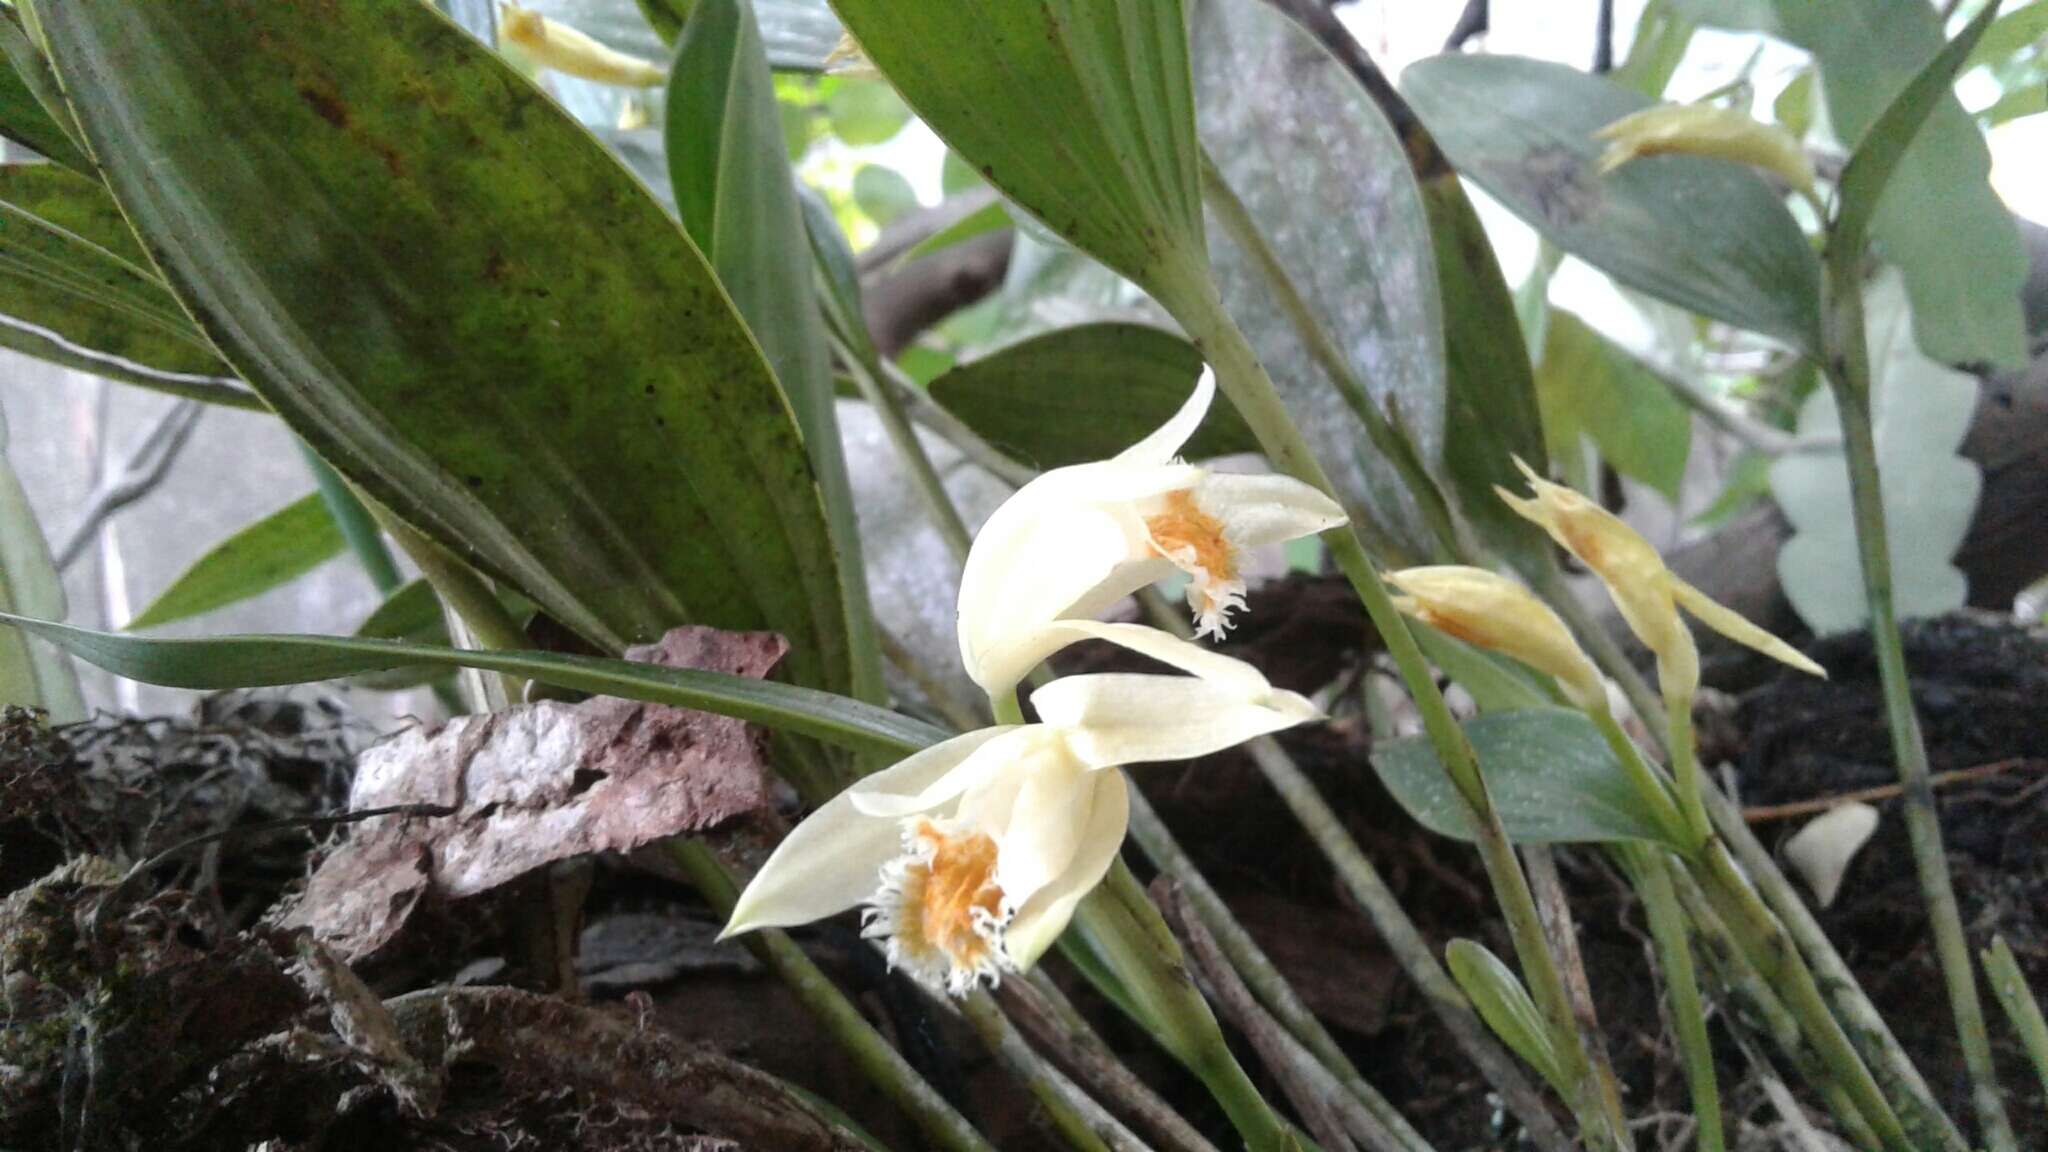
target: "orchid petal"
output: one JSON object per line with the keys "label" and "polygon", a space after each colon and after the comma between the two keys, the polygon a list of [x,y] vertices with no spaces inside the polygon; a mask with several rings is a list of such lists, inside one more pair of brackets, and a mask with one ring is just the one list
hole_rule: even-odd
{"label": "orchid petal", "polygon": [[1239,550],[1269,546],[1316,534],[1348,522],[1344,509],[1319,489],[1292,477],[1276,474],[1209,473],[1196,488],[1195,499],[1202,509],[1222,522],[1228,541]]}
{"label": "orchid petal", "polygon": [[1224,684],[1197,679],[1136,674],[1094,674],[1064,677],[1040,689],[1032,698],[1042,717],[1062,728],[1075,757],[1091,768],[1194,759],[1322,716],[1314,704],[1296,693],[1272,688],[1251,696]]}
{"label": "orchid petal", "polygon": [[1026,772],[1065,761],[1066,751],[1056,735],[1040,724],[1002,728],[1002,735],[981,745],[974,753],[915,793],[892,787],[879,776],[857,783],[848,790],[853,805],[862,815],[893,820],[928,811],[1008,771]]}
{"label": "orchid petal", "polygon": [[1187,401],[1165,424],[1114,458],[1114,462],[1121,464],[1162,464],[1174,459],[1200,426],[1213,401],[1216,385],[1213,370],[1205,367]]}
{"label": "orchid petal", "polygon": [[[840,793],[799,824],[782,842],[741,894],[722,936],[758,929],[805,923],[838,913],[865,900],[876,891],[882,866],[903,852],[898,822],[865,816],[856,808],[852,789]],[[868,778],[860,785],[865,791],[919,792],[960,765],[984,745],[1014,728],[989,728],[959,736],[928,748]]]}
{"label": "orchid petal", "polygon": [[[1059,648],[1086,639],[1104,640],[1229,689],[1242,696],[1256,697],[1272,689],[1264,675],[1248,663],[1151,627],[1136,624],[1075,620],[1066,620],[1047,625],[1043,632],[1060,640]],[[1045,689],[1032,696],[1036,706]]]}
{"label": "orchid petal", "polygon": [[1117,858],[1128,826],[1129,800],[1127,782],[1120,771],[1094,773],[1095,789],[1086,827],[1066,868],[1051,882],[1038,889],[1018,911],[1005,930],[1004,949],[1014,964],[1024,970],[1032,966],[1063,932],[1079,902],[1099,884]]}
{"label": "orchid petal", "polygon": [[1058,764],[1022,776],[1022,782],[1012,800],[1007,820],[996,835],[999,848],[995,879],[1012,908],[1024,906],[1034,894],[1063,873],[1073,859],[1088,826],[1096,788],[1093,772],[1065,755]]}
{"label": "orchid petal", "polygon": [[1709,597],[1696,588],[1674,576],[1671,581],[1673,594],[1678,604],[1712,630],[1732,640],[1796,669],[1825,679],[1828,675],[1824,668],[1783,640]]}

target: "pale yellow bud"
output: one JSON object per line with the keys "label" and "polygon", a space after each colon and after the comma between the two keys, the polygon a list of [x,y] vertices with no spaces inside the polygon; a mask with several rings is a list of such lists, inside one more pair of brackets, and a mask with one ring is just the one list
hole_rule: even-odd
{"label": "pale yellow bud", "polygon": [[1596,138],[1611,141],[1599,164],[1599,172],[1606,174],[1639,157],[1671,153],[1701,155],[1747,165],[1779,175],[1803,195],[1812,196],[1816,173],[1796,138],[1778,126],[1761,123],[1738,111],[1710,105],[1666,105],[1649,107],[1615,121],[1596,133]]}
{"label": "pale yellow bud", "polygon": [[666,71],[651,62],[611,49],[576,29],[512,4],[504,5],[498,29],[502,40],[523,50],[537,65],[580,78],[621,87],[655,87],[666,83]]}
{"label": "pale yellow bud", "polygon": [[1538,525],[1600,578],[1631,631],[1657,658],[1667,698],[1689,700],[1698,679],[1698,658],[1690,631],[1680,614],[1680,607],[1718,633],[1796,669],[1825,678],[1825,670],[1790,645],[1713,600],[1669,571],[1658,551],[1626,523],[1574,489],[1546,481],[1518,458],[1515,462],[1529,481],[1534,496],[1524,498],[1504,489],[1495,490],[1516,512]]}
{"label": "pale yellow bud", "polygon": [[1430,566],[1387,573],[1386,580],[1408,595],[1395,598],[1397,608],[1451,637],[1501,653],[1556,678],[1566,695],[1580,708],[1606,710],[1607,698],[1603,679],[1561,619],[1522,585],[1490,571],[1467,566]]}

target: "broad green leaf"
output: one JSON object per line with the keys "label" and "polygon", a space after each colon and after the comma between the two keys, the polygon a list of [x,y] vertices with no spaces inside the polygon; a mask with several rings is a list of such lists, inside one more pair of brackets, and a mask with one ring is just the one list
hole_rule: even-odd
{"label": "broad green leaf", "polygon": [[909,249],[900,260],[905,262],[912,261],[978,237],[1011,227],[1013,220],[1006,205],[998,198],[933,233]]}
{"label": "broad green leaf", "polygon": [[1403,129],[1410,156],[1415,158],[1431,229],[1445,329],[1447,360],[1446,421],[1443,466],[1466,518],[1489,545],[1524,569],[1549,563],[1550,543],[1540,530],[1497,498],[1495,487],[1516,484],[1515,457],[1542,471],[1549,467],[1530,356],[1516,318],[1514,300],[1482,224],[1459,179],[1420,124],[1411,116]]}
{"label": "broad green leaf", "polygon": [[[1264,0],[1197,0],[1189,5],[1199,137],[1224,180],[1246,207],[1262,240],[1372,402],[1407,428],[1424,472],[1434,473],[1441,455],[1445,415],[1445,347],[1428,217],[1399,136],[1355,77],[1309,33]],[[1344,502],[1387,531],[1410,555],[1428,555],[1429,528],[1400,472],[1306,345],[1253,254],[1235,243],[1228,228],[1214,223],[1207,230],[1211,262],[1224,303],[1246,334]]]}
{"label": "broad green leaf", "polygon": [[148,5],[72,0],[36,5],[55,66],[114,193],[177,292],[232,364],[314,449],[374,498],[542,604],[549,614],[605,650],[653,638],[680,621],[781,631],[793,644],[788,673],[800,683],[846,686],[850,674],[838,569],[800,432],[769,368],[705,259],[643,187],[537,90],[476,41],[415,0],[367,0],[331,7],[254,3]]}
{"label": "broad green leaf", "polygon": [[109,672],[146,683],[205,691],[304,683],[420,665],[502,672],[568,689],[709,711],[862,751],[900,755],[926,747],[947,735],[936,728],[878,707],[827,692],[768,681],[612,659],[532,651],[467,650],[381,639],[300,635],[253,635],[195,639],[152,639],[89,630],[0,611],[0,620]]}
{"label": "broad green leaf", "polygon": [[[0,417],[0,612],[19,612],[61,618],[66,610],[63,588],[38,522],[7,457],[7,427]],[[55,723],[82,721],[87,715],[75,671],[67,657],[30,642],[28,637],[12,630],[0,634],[0,705],[20,705],[44,708]]]}
{"label": "broad green leaf", "polygon": [[0,13],[0,75],[0,135],[32,149],[35,153],[74,172],[91,173],[92,163],[52,113],[46,99],[53,91],[38,91],[50,83],[46,66],[24,30],[14,22],[12,12]]}
{"label": "broad green leaf", "polygon": [[[1978,379],[1928,357],[1918,347],[1900,274],[1888,269],[1866,292],[1866,319],[1873,378],[1872,413],[1897,613],[1903,618],[1935,616],[1964,606],[1968,583],[1952,559],[1966,537],[1983,483],[1979,467],[1957,451],[1971,424],[1978,400]],[[1779,577],[1792,606],[1817,634],[1841,632],[1863,627],[1867,613],[1846,462],[1840,450],[1782,455],[1770,468],[1771,490],[1794,530],[1777,557]],[[1801,409],[1797,431],[1801,437],[1821,437],[1840,431],[1833,389],[1816,389]]]}
{"label": "broad green leaf", "polygon": [[[1559,707],[1487,713],[1464,724],[1492,798],[1510,840],[1520,843],[1579,843],[1639,840],[1670,842],[1655,817],[1639,801],[1624,770],[1591,721],[1581,713]],[[1432,832],[1470,842],[1474,838],[1465,806],[1426,738],[1414,738],[1378,746],[1370,758],[1380,778],[1403,809]]]}
{"label": "broad green leaf", "polygon": [[1430,627],[1415,627],[1412,632],[1429,660],[1448,678],[1464,689],[1483,713],[1550,707],[1557,703],[1553,693],[1546,693],[1528,668],[1495,653],[1477,647]]}
{"label": "broad green leaf", "polygon": [[99,362],[128,362],[138,377],[203,386],[210,383],[226,387],[230,371],[165,286],[147,267],[144,255],[100,182],[51,164],[0,165],[0,331],[0,345],[92,371]]}
{"label": "broad green leaf", "polygon": [[[2020,363],[2026,359],[2018,294],[2028,266],[2012,217],[1988,184],[1989,153],[1978,127],[1944,85],[1923,128],[1899,164],[1871,221],[1871,235],[1882,255],[1905,272],[1921,346],[1932,357],[1950,362]],[[1815,4],[1808,0],[1682,0],[1703,21],[1773,33],[1814,53],[1832,131],[1843,141],[1861,141],[1885,109],[1943,48],[1942,22],[1934,7],[1919,0],[1859,0],[1855,3]]]}
{"label": "broad green leaf", "polygon": [[2013,6],[1993,20],[1972,48],[1961,69],[1964,73],[1977,66],[1994,66],[2025,50],[2048,48],[2048,0],[2032,0],[2032,2]]}
{"label": "broad green leaf", "polygon": [[897,0],[834,0],[834,9],[870,59],[937,134],[1022,209],[1062,237],[1155,294],[1199,266],[1203,248],[1185,21],[1180,0],[1005,0],[1001,3],[934,3]]}
{"label": "broad green leaf", "polygon": [[853,200],[864,215],[877,225],[886,225],[899,217],[916,210],[920,205],[915,190],[904,176],[890,168],[877,164],[867,164],[856,171],[852,184]]}
{"label": "broad green leaf", "polygon": [[1543,356],[1537,372],[1537,388],[1550,454],[1563,458],[1578,450],[1579,435],[1590,435],[1605,460],[1621,473],[1648,484],[1675,502],[1691,445],[1691,413],[1648,368],[1568,311],[1552,310],[1547,328]]}
{"label": "broad green leaf", "polygon": [[[1993,3],[1910,77],[1862,132],[1838,182],[1836,220],[1828,243],[1841,249],[1830,253],[1845,276],[1853,278],[1859,269],[1866,235],[1873,226],[1882,227],[1880,215],[1895,181],[1912,181],[1917,176],[1910,163],[1924,132],[1939,132],[1937,118],[1946,109],[1959,110],[1951,89],[1964,60],[1988,27],[1997,7]],[[1915,313],[1954,305],[1938,297],[1927,301],[1929,269],[1921,259],[1898,258]],[[1994,349],[1981,353],[1983,359],[2021,364],[2026,358],[2015,285],[1999,314],[2014,320],[2012,336],[2017,343],[2007,356]],[[1941,359],[1941,342],[1929,324],[1915,323],[1924,350]],[[2017,255],[2017,233],[2001,207],[2004,239]],[[1968,168],[1943,174],[1944,181],[1967,180],[1972,174]],[[1921,218],[1913,222],[1915,239],[1934,222]],[[1975,172],[1979,187],[1988,176],[1988,167]],[[1931,258],[1938,250],[1930,243],[1922,250]],[[1892,246],[1897,241],[1880,236],[1880,242]],[[1964,120],[1975,140],[1974,123]],[[1937,135],[1930,142],[1937,147],[1943,142]]]}
{"label": "broad green leaf", "polygon": [[[1144,324],[1102,323],[1052,330],[953,369],[931,382],[931,395],[997,448],[1042,470],[1112,457],[1166,422],[1186,401],[1202,368],[1201,354],[1181,337]],[[1258,443],[1232,406],[1216,403],[1181,454],[1192,460],[1259,450]]]}
{"label": "broad green leaf", "polygon": [[1476,941],[1461,938],[1452,940],[1446,948],[1446,960],[1452,976],[1491,1030],[1511,1049],[1543,1077],[1560,1094],[1569,1099],[1577,1088],[1563,1073],[1542,1015],[1514,972],[1492,952]]}
{"label": "broad green leaf", "polygon": [[319,493],[312,493],[226,538],[193,563],[127,625],[130,630],[150,628],[210,612],[283,586],[345,551],[346,542]]}
{"label": "broad green leaf", "polygon": [[773,82],[749,0],[697,0],[678,40],[668,93],[666,137],[677,207],[685,229],[707,257],[758,342],[794,410],[819,483],[841,573],[845,627],[851,642],[854,694],[879,699],[880,675],[835,404],[831,359],[814,286],[814,258],[790,165],[785,158]]}
{"label": "broad green leaf", "polygon": [[869,146],[882,144],[895,137],[910,121],[910,111],[889,85],[877,79],[849,76],[826,77],[823,106],[832,131],[843,143],[854,146]]}
{"label": "broad green leaf", "polygon": [[1626,285],[1715,319],[1778,338],[1803,351],[1819,348],[1819,264],[1778,193],[1746,167],[1700,157],[1667,154],[1639,160],[1602,177],[1596,167],[1605,146],[1593,133],[1650,103],[1641,93],[1561,65],[1516,57],[1449,55],[1416,62],[1403,75],[1402,90],[1455,165],[1561,249],[1588,262]]}
{"label": "broad green leaf", "polygon": [[1613,80],[1654,99],[1662,96],[1690,46],[1696,29],[1696,22],[1681,12],[1668,0],[1649,0],[1638,19],[1627,58],[1612,74]]}

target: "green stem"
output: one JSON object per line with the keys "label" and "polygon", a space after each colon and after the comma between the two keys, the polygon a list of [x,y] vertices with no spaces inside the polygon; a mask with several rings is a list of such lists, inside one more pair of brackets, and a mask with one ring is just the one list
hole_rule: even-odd
{"label": "green stem", "polygon": [[1781,996],[1831,1076],[1844,1090],[1889,1152],[1914,1152],[1922,1147],[1909,1137],[1866,1065],[1830,1010],[1803,958],[1718,840],[1710,844],[1701,862],[1692,865],[1695,875],[1748,958],[1762,976]]}
{"label": "green stem", "polygon": [[1898,772],[1903,789],[1902,803],[1918,877],[1984,1137],[1991,1152],[2016,1152],[2018,1145],[2005,1111],[1968,945],[1949,872],[1935,798],[1929,783],[1928,757],[1916,712],[1895,608],[1889,550],[1871,410],[1872,387],[1860,281],[1856,275],[1859,251],[1845,259],[1831,252],[1828,378],[1835,397],[1845,445],[1855,526],[1870,617],[1871,642],[1876,653]]}
{"label": "green stem", "polygon": [[[1431,1146],[1364,1076],[1294,991],[1263,950],[1236,919],[1140,792],[1131,792],[1131,836],[1154,865],[1177,880],[1195,912],[1227,958],[1271,1014],[1332,1072],[1344,1089],[1389,1130],[1408,1152],[1433,1152]],[[1516,1115],[1537,1118],[1531,1127],[1539,1147],[1562,1152],[1569,1146],[1533,1085],[1524,1077],[1512,1057],[1491,1040],[1474,1016],[1469,1031],[1495,1061],[1476,1061]],[[1394,914],[1407,925],[1417,952],[1431,966],[1436,959],[1397,905]],[[1470,1012],[1453,984],[1450,989],[1457,1011]],[[1494,1079],[1496,1069],[1505,1069],[1505,1079]],[[1253,746],[1269,744],[1271,738],[1262,738]],[[1465,1035],[1453,1034],[1463,1044]]]}
{"label": "green stem", "polygon": [[1570,588],[1555,556],[1551,555],[1530,575],[1537,591],[1557,611],[1604,674],[1617,683],[1659,749],[1668,749],[1670,741],[1661,700],[1648,681],[1627,657],[1619,643]]}
{"label": "green stem", "polygon": [[1113,1152],[1112,1141],[1116,1150],[1142,1149],[1142,1143],[1073,1083],[1040,1060],[990,996],[979,991],[961,1000],[960,1010],[986,1046],[1016,1076],[1026,1082],[1052,1126],[1075,1152]]}
{"label": "green stem", "polygon": [[[1450,504],[1405,431],[1396,427],[1381,410],[1309,302],[1304,297],[1247,208],[1205,149],[1199,159],[1203,200],[1232,242],[1246,255],[1312,359],[1365,427],[1369,440],[1398,473],[1422,514],[1443,556],[1455,556],[1466,552]],[[1349,508],[1356,526],[1373,537],[1382,555],[1397,568],[1414,562],[1395,544],[1391,533]]]}
{"label": "green stem", "polygon": [[388,596],[402,584],[402,577],[372,515],[340,476],[308,446],[301,442],[299,446],[326,507],[364,571],[380,595]]}
{"label": "green stem", "polygon": [[1739,1039],[1743,1026],[1751,1024],[1766,1033],[1781,1054],[1820,1096],[1853,1144],[1861,1149],[1875,1147],[1880,1143],[1843,1087],[1829,1073],[1810,1047],[1798,1022],[1774,990],[1761,977],[1693,877],[1683,869],[1671,870],[1674,889],[1694,930],[1709,973],[1715,980],[1725,1000],[1739,1006],[1743,1011],[1723,1016]]}
{"label": "green stem", "polygon": [[896,395],[876,373],[874,368],[841,343],[836,350],[863,397],[878,416],[896,453],[907,467],[932,523],[957,561],[964,561],[971,544],[971,534]]}
{"label": "green stem", "polygon": [[[1701,771],[1697,758],[1696,740],[1692,716],[1693,696],[1689,692],[1679,699],[1675,689],[1667,688],[1668,694],[1664,702],[1672,774],[1675,778],[1678,806],[1690,834],[1686,842],[1691,845],[1702,844],[1712,836],[1711,824],[1705,813],[1702,795]],[[1660,682],[1670,686],[1671,680],[1660,672]]]}
{"label": "green stem", "polygon": [[1650,766],[1620,724],[1606,708],[1587,710],[1589,715],[1628,776],[1638,796],[1651,810],[1654,818],[1676,845],[1693,843],[1686,821],[1673,799],[1670,784]]}
{"label": "green stem", "polygon": [[[783,932],[767,930],[748,933],[741,941],[762,963],[775,972],[851,1058],[859,1070],[917,1125],[932,1144],[949,1152],[995,1152],[992,1146],[868,1023],[830,980]],[[670,855],[721,917],[729,917],[739,893],[731,871],[701,840],[672,839],[664,843]]]}
{"label": "green stem", "polygon": [[1230,1051],[1211,1009],[1189,976],[1178,940],[1126,865],[1119,858],[1104,881],[1077,909],[1076,920],[1138,1011],[1140,1021],[1152,1029],[1159,1042],[1206,1086],[1251,1152],[1294,1152],[1286,1124],[1271,1109]]}
{"label": "green stem", "polygon": [[1738,806],[1712,787],[1703,792],[1703,800],[1722,844],[1740,866],[1740,870],[1812,966],[1814,974],[1827,990],[1834,1009],[1867,1057],[1887,1096],[1899,1102],[1907,1129],[1918,1148],[1966,1152],[1968,1147],[1889,1028],[1800,896],[1767,849],[1749,829]]}
{"label": "green stem", "polygon": [[[1629,1140],[1623,1117],[1602,1107],[1601,1093],[1579,1034],[1562,977],[1554,964],[1529,885],[1491,802],[1471,746],[1446,705],[1428,665],[1357,534],[1346,525],[1324,533],[1325,543],[1356,591],[1406,683],[1435,750],[1474,822],[1481,857],[1501,908],[1532,995],[1553,1034],[1565,1075],[1578,1089],[1572,1104],[1585,1138],[1594,1149],[1627,1148]],[[1165,301],[1216,371],[1219,385],[1253,430],[1274,468],[1331,494],[1333,486],[1292,421],[1254,351],[1222,303],[1204,269],[1173,279],[1189,290],[1182,299]]]}
{"label": "green stem", "polygon": [[1701,1152],[1725,1152],[1726,1144],[1713,1054],[1682,911],[1672,881],[1670,864],[1655,847],[1630,845],[1620,849],[1623,859],[1630,862],[1665,978],[1671,1012],[1697,1123],[1696,1143]]}

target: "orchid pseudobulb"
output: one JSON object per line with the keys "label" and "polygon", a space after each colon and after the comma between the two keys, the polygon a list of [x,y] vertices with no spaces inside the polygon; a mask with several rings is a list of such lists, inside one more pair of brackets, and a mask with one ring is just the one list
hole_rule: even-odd
{"label": "orchid pseudobulb", "polygon": [[991,695],[1011,691],[1035,665],[1076,637],[1051,625],[1060,620],[1089,618],[1138,589],[1180,571],[1190,578],[1187,594],[1201,636],[1220,636],[1244,601],[1243,559],[1249,550],[1318,533],[1346,522],[1345,513],[1327,494],[1285,476],[1225,474],[1178,460],[1175,455],[1198,428],[1215,394],[1213,375],[1205,371],[1185,406],[1162,427],[1113,459],[1054,469],[1031,481],[998,508],[975,539],[962,575],[958,624],[962,658],[971,677]]}

